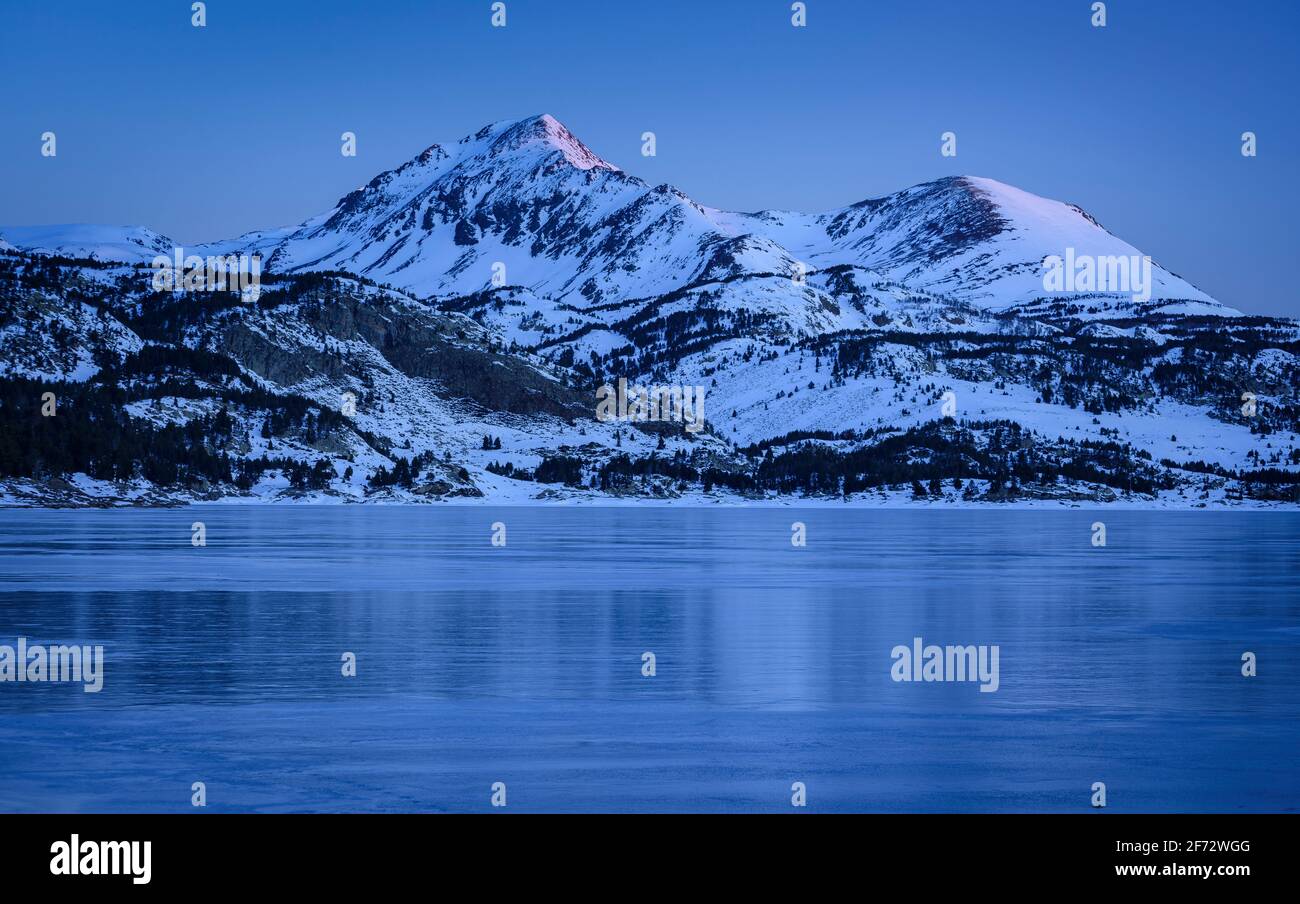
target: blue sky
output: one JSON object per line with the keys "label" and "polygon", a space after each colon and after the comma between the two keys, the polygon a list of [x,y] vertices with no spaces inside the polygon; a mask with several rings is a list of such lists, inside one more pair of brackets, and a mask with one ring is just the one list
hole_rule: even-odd
{"label": "blue sky", "polygon": [[[589,0],[507,0],[507,28],[490,27],[490,0],[274,0],[208,0],[206,29],[190,27],[190,0],[134,0],[130,3],[8,1],[0,34],[0,223],[100,222],[148,225],[186,244],[299,221],[329,208],[338,197],[435,142],[451,142],[491,121],[550,112],[605,158],[652,182],[672,182],[703,203],[724,208],[825,210],[956,172],[987,176],[1086,208],[1105,226],[1216,297],[1248,312],[1300,316],[1300,297],[1286,276],[1298,197],[1296,104],[1299,4],[1288,1],[1110,0],[1106,29],[1090,27],[1090,0],[807,0],[808,27],[792,28],[788,0],[657,0],[653,4]],[[347,129],[358,135],[358,156],[341,157],[338,136]],[[49,129],[58,135],[58,157],[40,157],[40,134]],[[1248,129],[1259,135],[1259,156],[1242,157],[1240,135]],[[649,129],[658,135],[658,156],[640,157],[640,135]],[[958,157],[941,157],[939,135],[957,133]]]}

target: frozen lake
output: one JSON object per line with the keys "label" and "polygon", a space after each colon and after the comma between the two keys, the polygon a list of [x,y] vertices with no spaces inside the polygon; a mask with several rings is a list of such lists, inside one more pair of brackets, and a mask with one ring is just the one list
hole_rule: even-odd
{"label": "frozen lake", "polygon": [[[791,783],[805,783],[809,811],[1088,811],[1093,782],[1105,782],[1111,811],[1297,811],[1300,794],[1300,514],[1272,512],[1007,511],[519,507],[208,506],[166,510],[0,511],[0,645],[103,645],[104,689],[93,695],[76,683],[0,682],[0,811],[191,811],[191,783],[206,783],[208,811],[489,811],[492,783],[506,783],[509,810],[791,811]],[[927,644],[999,647],[998,690],[982,694],[977,682],[894,682],[892,650],[919,637]],[[1106,522],[1107,546],[1092,546],[1092,522]],[[806,524],[807,547],[792,546],[792,521]],[[1258,676],[1241,676],[1245,651],[1258,656]],[[193,522],[204,522],[207,546],[191,545]],[[505,524],[506,546],[492,546],[493,522]],[[356,677],[342,675],[343,653],[356,655]],[[654,653],[655,676],[642,676],[644,653]]]}

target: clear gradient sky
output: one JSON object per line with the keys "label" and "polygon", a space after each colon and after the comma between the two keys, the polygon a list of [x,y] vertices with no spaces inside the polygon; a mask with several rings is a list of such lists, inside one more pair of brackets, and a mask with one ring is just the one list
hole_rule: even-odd
{"label": "clear gradient sky", "polygon": [[[435,142],[449,143],[489,122],[549,111],[602,156],[653,183],[670,181],[704,204],[733,209],[826,210],[952,173],[986,176],[1084,207],[1106,227],[1220,300],[1250,313],[1300,315],[1300,294],[1292,283],[1300,153],[1296,106],[1300,3],[1284,0],[1109,0],[1107,28],[1090,27],[1090,0],[807,0],[808,27],[791,27],[789,0],[507,0],[508,27],[490,27],[490,0],[208,0],[206,29],[191,28],[190,0],[4,0],[0,10],[0,224],[84,222],[146,225],[188,244],[296,222],[330,208],[338,197]],[[342,157],[339,136],[346,129],[358,135],[358,156]],[[58,157],[40,157],[40,134],[57,133]],[[941,157],[939,135],[957,133],[958,157]],[[1242,157],[1240,135],[1258,133],[1259,156]],[[658,157],[640,156],[640,135],[657,133]]]}

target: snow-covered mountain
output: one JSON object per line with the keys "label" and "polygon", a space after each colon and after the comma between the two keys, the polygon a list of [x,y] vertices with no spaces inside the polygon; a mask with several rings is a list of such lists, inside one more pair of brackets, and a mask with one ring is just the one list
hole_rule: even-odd
{"label": "snow-covered mountain", "polygon": [[[703,281],[760,273],[791,275],[846,265],[862,269],[873,279],[999,311],[1043,297],[1042,261],[1050,255],[1135,256],[1142,252],[1110,234],[1079,207],[1038,197],[990,179],[970,177],[947,178],[815,216],[785,212],[734,213],[706,207],[669,185],[651,186],[599,157],[552,116],[492,124],[450,146],[434,145],[339,200],[332,209],[295,227],[256,232],[192,249],[197,255],[260,252],[269,269],[281,272],[342,269],[422,297],[464,295],[493,288],[494,263],[505,264],[506,281],[554,302],[582,307],[662,294]],[[20,248],[133,262],[171,251],[171,240],[143,228],[59,227],[0,228],[0,233]],[[1216,303],[1186,281],[1155,265],[1152,301],[1194,303],[1213,311]]]}
{"label": "snow-covered mountain", "polygon": [[172,239],[141,226],[128,227],[82,224],[27,227],[17,226],[0,227],[0,242],[32,253],[90,259],[105,262],[146,263],[161,255],[171,256],[175,245]]}
{"label": "snow-covered mountain", "polygon": [[[601,493],[827,493],[851,497],[897,485],[905,495],[948,478],[1000,501],[1009,492],[1067,499],[1174,493],[1181,504],[1239,495],[1288,500],[1300,461],[1296,376],[1300,374],[1300,332],[1294,322],[1245,317],[1154,263],[1146,293],[1091,286],[1047,292],[1043,262],[1053,256],[1116,262],[1142,256],[1080,209],[977,176],[943,179],[823,214],[728,212],[704,206],[668,185],[651,186],[601,158],[552,117],[492,124],[450,146],[435,145],[304,223],[185,250],[201,255],[260,254],[268,293],[255,306],[152,291],[148,262],[175,249],[170,239],[139,227],[0,227],[1,369],[26,392],[41,381],[73,385],[102,424],[101,393],[127,386],[129,417],[149,431],[200,423],[203,492],[226,495],[212,430],[231,444],[233,487],[252,496],[310,492],[361,498],[403,493],[414,461],[445,496],[531,497],[554,475]],[[594,390],[618,381],[707,388],[708,430],[696,436],[675,425],[598,423]],[[348,392],[363,403],[343,421],[333,415]],[[142,460],[141,470],[170,476],[172,467]],[[124,463],[93,466],[120,479]],[[402,459],[408,470],[396,486],[389,480]]]}

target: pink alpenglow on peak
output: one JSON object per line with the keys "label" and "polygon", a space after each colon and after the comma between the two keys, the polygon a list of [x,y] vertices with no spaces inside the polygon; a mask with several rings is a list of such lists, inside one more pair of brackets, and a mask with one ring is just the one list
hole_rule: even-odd
{"label": "pink alpenglow on peak", "polygon": [[565,126],[549,114],[542,114],[508,125],[493,145],[505,145],[512,148],[524,148],[534,145],[540,146],[543,150],[552,150],[560,152],[570,164],[580,169],[587,170],[597,168],[620,172],[618,167],[606,161],[593,152]]}
{"label": "pink alpenglow on peak", "polygon": [[[553,115],[490,123],[454,144],[433,144],[398,168],[379,174],[325,212],[292,227],[259,231],[194,249],[202,255],[259,254],[269,272],[346,271],[391,285],[420,297],[459,297],[512,285],[563,308],[603,307],[618,299],[650,298],[700,284],[777,274],[812,275],[848,268],[862,286],[885,285],[990,311],[1028,310],[1064,303],[1063,294],[1044,289],[1045,262],[1073,253],[1076,257],[1143,259],[1140,251],[1110,233],[1079,207],[1040,197],[985,177],[947,177],[820,214],[769,211],[738,213],[705,206],[670,185],[651,185],[599,157]],[[1092,291],[1064,293],[1099,311],[1131,309],[1235,314],[1177,275],[1155,264],[1139,298]],[[86,252],[133,262],[152,257],[160,237],[87,235],[87,227],[0,229],[0,235],[19,248],[64,253]],[[763,295],[772,309],[795,316],[808,329],[852,329],[857,324],[848,313],[829,323],[823,304],[809,305],[799,282],[767,285]]]}

